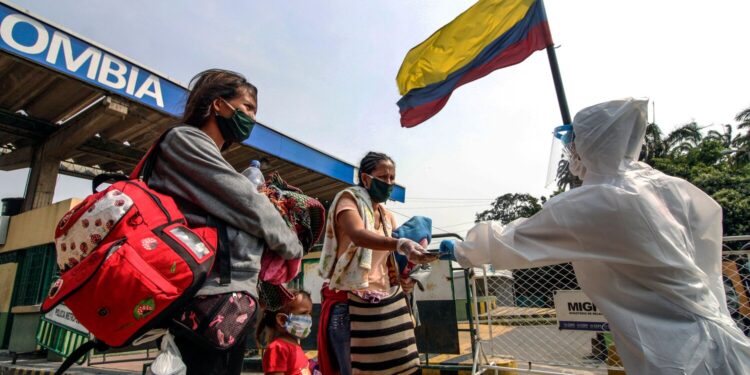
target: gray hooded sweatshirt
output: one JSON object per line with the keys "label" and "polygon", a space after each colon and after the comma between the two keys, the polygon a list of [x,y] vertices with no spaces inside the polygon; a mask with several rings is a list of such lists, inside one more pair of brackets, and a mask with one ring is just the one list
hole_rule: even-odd
{"label": "gray hooded sweatshirt", "polygon": [[257,297],[256,285],[261,264],[261,257],[265,247],[276,252],[284,259],[300,258],[304,253],[296,235],[288,226],[267,197],[256,190],[249,180],[235,170],[222,156],[219,149],[211,138],[199,128],[190,126],[180,126],[170,130],[161,144],[158,158],[149,181],[149,186],[174,198],[178,206],[184,214],[190,226],[205,226],[208,215],[213,216],[227,224],[231,265],[231,282],[227,285],[220,285],[218,273],[212,272],[197,295],[214,295],[228,292],[243,291]]}

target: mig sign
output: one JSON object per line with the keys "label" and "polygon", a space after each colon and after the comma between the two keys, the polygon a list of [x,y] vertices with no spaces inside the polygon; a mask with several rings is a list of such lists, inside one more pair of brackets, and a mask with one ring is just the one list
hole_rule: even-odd
{"label": "mig sign", "polygon": [[114,55],[105,50],[8,6],[0,2],[0,49],[9,53],[23,58],[125,97],[176,117],[181,116],[187,89]]}
{"label": "mig sign", "polygon": [[592,301],[580,290],[556,290],[554,296],[554,301],[559,327],[559,329],[576,330],[601,331],[609,331],[609,327],[605,318]]}

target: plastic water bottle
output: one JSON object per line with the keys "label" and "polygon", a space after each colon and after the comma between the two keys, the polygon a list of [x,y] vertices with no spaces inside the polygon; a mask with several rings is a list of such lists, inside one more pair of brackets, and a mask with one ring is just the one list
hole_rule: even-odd
{"label": "plastic water bottle", "polygon": [[252,160],[249,167],[241,173],[257,188],[258,188],[265,183],[264,177],[260,169],[260,162],[257,160]]}

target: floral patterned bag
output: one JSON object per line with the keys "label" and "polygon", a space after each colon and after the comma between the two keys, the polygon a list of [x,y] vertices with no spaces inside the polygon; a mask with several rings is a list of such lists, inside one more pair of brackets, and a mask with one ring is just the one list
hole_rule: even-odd
{"label": "floral patterned bag", "polygon": [[215,350],[225,350],[231,348],[238,340],[243,339],[254,320],[256,309],[256,302],[249,294],[241,292],[232,292],[217,295],[197,296],[177,315],[173,322],[173,330],[177,336],[182,336]]}
{"label": "floral patterned bag", "polygon": [[[322,233],[325,222],[325,208],[318,200],[306,195],[298,188],[288,184],[275,171],[261,190],[276,208],[289,226],[297,235],[303,248],[306,255],[319,239]],[[258,295],[261,308],[270,311],[276,311],[294,298],[285,285],[297,276],[301,268],[301,258],[287,260],[267,248],[263,253],[261,261],[261,268],[258,281]]]}

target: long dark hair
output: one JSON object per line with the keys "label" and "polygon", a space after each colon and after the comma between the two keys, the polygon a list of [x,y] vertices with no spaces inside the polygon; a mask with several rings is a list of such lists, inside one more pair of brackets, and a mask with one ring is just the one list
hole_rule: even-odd
{"label": "long dark hair", "polygon": [[[359,174],[364,173],[369,174],[376,169],[378,164],[383,161],[388,161],[392,163],[395,168],[395,163],[391,157],[383,153],[369,151],[361,161],[359,167]],[[358,185],[364,187],[361,176],[360,176],[359,180]]]}
{"label": "long dark hair", "polygon": [[219,69],[210,69],[197,74],[190,82],[190,93],[186,103],[182,119],[182,123],[194,126],[199,127],[209,118],[211,111],[211,104],[215,99],[220,97],[226,100],[230,100],[240,95],[241,90],[246,90],[257,100],[258,91],[256,87],[247,81],[245,77],[238,73],[231,71]]}
{"label": "long dark hair", "polygon": [[256,328],[255,336],[256,342],[259,348],[267,346],[273,338],[273,337],[276,332],[276,315],[280,313],[289,314],[291,307],[291,303],[299,294],[303,295],[305,299],[311,300],[311,296],[309,292],[303,290],[291,289],[288,291],[294,296],[292,300],[277,310],[262,310]]}

